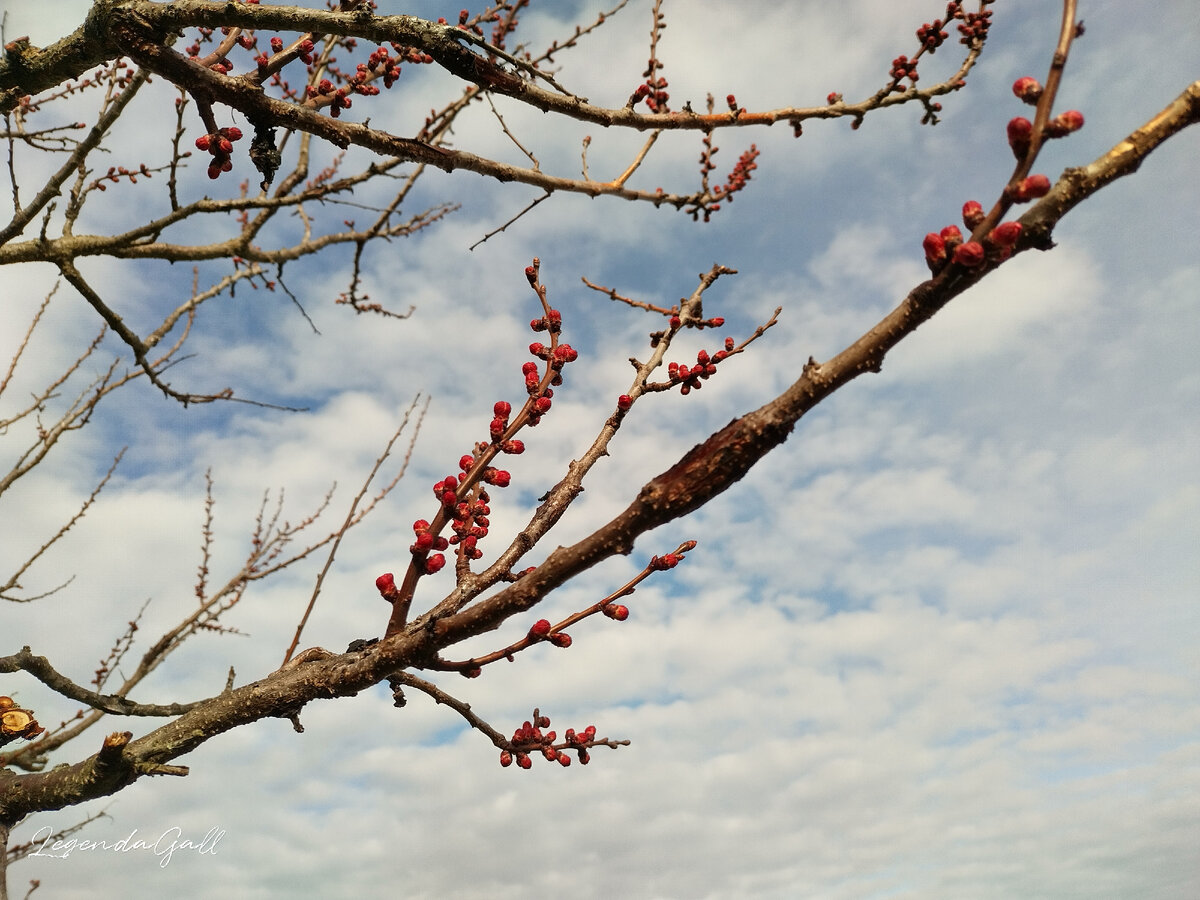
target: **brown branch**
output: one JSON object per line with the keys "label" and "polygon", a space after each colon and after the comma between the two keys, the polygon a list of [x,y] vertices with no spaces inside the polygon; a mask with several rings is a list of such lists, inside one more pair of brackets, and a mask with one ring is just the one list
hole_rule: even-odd
{"label": "brown branch", "polygon": [[202,702],[162,704],[143,704],[128,700],[123,694],[101,694],[78,685],[57,671],[46,657],[34,655],[29,646],[25,646],[15,654],[0,658],[0,673],[26,671],[52,690],[61,695],[99,711],[126,716],[176,716],[195,708]]}

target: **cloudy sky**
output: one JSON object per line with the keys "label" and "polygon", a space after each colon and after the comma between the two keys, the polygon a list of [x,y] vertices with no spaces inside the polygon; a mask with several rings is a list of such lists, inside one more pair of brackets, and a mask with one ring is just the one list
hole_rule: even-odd
{"label": "cloudy sky", "polygon": [[[538,614],[555,620],[598,599],[685,538],[700,541],[683,565],[639,588],[627,623],[588,620],[568,652],[541,646],[475,681],[438,680],[506,733],[540,707],[559,729],[589,725],[632,746],[595,753],[590,766],[501,769],[491,744],[419,694],[395,711],[386,688],[305,709],[303,736],[280,720],[236,730],[187,756],[188,778],[143,780],[112,799],[26,822],[17,839],[105,810],[84,836],[104,840],[224,832],[214,854],[79,853],[24,861],[9,873],[14,893],[36,878],[53,897],[119,892],[177,896],[624,897],[1184,898],[1200,879],[1200,378],[1196,375],[1200,134],[1186,132],[1060,224],[1053,253],[1022,255],[943,312],[890,355],[881,374],[856,381],[803,420],[788,443],[706,509],[639,540],[633,557],[609,562],[548,598]],[[435,173],[412,206],[452,200],[463,208],[434,229],[367,254],[366,290],[414,316],[401,322],[354,316],[331,300],[346,287],[347,253],[292,270],[290,283],[320,334],[281,295],[247,291],[209,303],[172,383],[311,408],[300,414],[237,406],[180,408],[143,383],[114,396],[36,472],[0,499],[3,577],[69,517],[123,445],[130,449],[95,509],[23,581],[30,594],[77,576],[51,599],[3,609],[3,653],[29,644],[82,684],[144,602],[144,646],[194,608],[206,469],[215,481],[214,583],[237,571],[263,490],[284,491],[285,518],[303,519],[336,480],[335,520],[416,394],[432,398],[407,476],[388,503],[345,541],[304,639],[333,649],[382,631],[386,613],[372,582],[403,567],[413,518],[430,517],[429,486],[485,433],[494,400],[517,400],[536,302],[521,272],[535,254],[579,359],[496,503],[494,536],[517,527],[599,428],[657,323],[583,288],[581,275],[651,303],[675,303],[715,261],[740,270],[713,287],[704,306],[739,340],[782,305],[781,323],[693,396],[657,395],[639,404],[547,548],[576,539],[626,505],[635,489],[716,427],[775,396],[810,355],[825,360],[857,337],[925,277],[921,236],[955,221],[964,199],[991,204],[1012,167],[1003,126],[1023,109],[1008,90],[1019,75],[1044,77],[1060,16],[1053,2],[1000,3],[985,59],[934,129],[906,107],[871,116],[856,133],[842,122],[719,135],[721,174],[753,140],[763,152],[752,186],[706,225],[623,201],[557,197],[474,251],[467,248],[537,196],[536,190]],[[926,1],[833,3],[669,3],[662,51],[674,101],[733,92],[746,108],[817,104],[832,90],[858,100],[881,86],[892,57],[913,51],[913,30],[945,7]],[[1200,72],[1200,27],[1192,0],[1166,0],[1139,17],[1117,0],[1081,3],[1087,34],[1074,47],[1058,106],[1084,111],[1086,128],[1045,150],[1037,169],[1051,176],[1094,159],[1174,98]],[[196,637],[135,698],[150,702],[212,696],[232,665],[241,684],[277,668],[321,561],[255,587],[227,621],[247,635]],[[563,64],[561,79],[599,102],[620,106],[644,68],[650,4],[636,0]],[[81,351],[100,323],[64,286],[0,407],[4,418]],[[91,263],[84,270],[136,328],[148,326],[190,290],[190,270]],[[112,165],[165,160],[170,93],[146,92],[113,143]],[[505,120],[553,171],[574,175],[584,130],[504,106]],[[35,266],[4,272],[0,349],[10,355],[54,277]],[[9,0],[6,33],[46,44],[79,24],[88,3]],[[457,89],[426,75],[358,113],[401,133]],[[637,186],[687,190],[694,182],[698,135],[662,139]],[[528,17],[532,44],[562,36],[603,7],[587,0]],[[51,727],[76,709],[21,675],[0,683]],[[111,189],[89,223],[100,231],[137,216],[142,187]],[[483,109],[455,130],[459,147],[512,154]],[[619,173],[640,141],[596,132],[591,171]],[[516,621],[462,655],[520,637],[531,622]],[[453,17],[458,10],[427,2],[381,9]],[[925,84],[954,64],[950,45],[922,69]],[[53,762],[73,762],[95,751],[97,733]],[[428,580],[416,604],[436,602],[439,581]],[[41,168],[35,159],[21,179],[31,194]],[[230,178],[188,189],[234,192]]]}

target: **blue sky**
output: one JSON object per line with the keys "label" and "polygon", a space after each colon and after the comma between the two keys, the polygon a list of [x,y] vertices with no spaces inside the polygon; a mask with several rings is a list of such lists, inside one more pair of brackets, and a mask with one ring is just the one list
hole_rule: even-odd
{"label": "blue sky", "polygon": [[[1185,897],[1200,876],[1199,516],[1200,383],[1197,379],[1197,134],[1183,133],[1060,224],[1053,253],[1021,255],[937,316],[890,355],[881,374],[856,381],[805,418],[785,446],[704,510],[639,540],[633,557],[610,561],[549,598],[539,614],[554,619],[596,600],[685,538],[701,542],[682,566],[639,587],[627,623],[588,620],[567,652],[541,647],[475,681],[442,680],[504,732],[541,706],[559,729],[590,724],[633,745],[566,769],[501,770],[490,745],[419,695],[397,712],[384,689],[304,711],[305,735],[278,721],[240,729],[190,754],[188,778],[145,780],[107,801],[92,838],[225,829],[217,854],[157,860],[93,852],[25,862],[10,873],[12,890],[37,877],[57,897],[83,897],[122,886],[177,896],[515,897],[568,889],[580,897]],[[775,395],[811,355],[824,360],[856,338],[926,276],[920,238],[956,220],[964,199],[991,203],[1011,170],[1003,125],[1023,110],[1008,89],[1018,75],[1044,77],[1060,14],[1055,3],[1000,3],[987,53],[936,129],[905,108],[874,115],[855,133],[843,121],[720,136],[722,174],[752,140],[763,150],[752,186],[706,225],[621,201],[558,196],[474,252],[466,249],[537,195],[468,175],[431,175],[411,210],[448,199],[464,207],[432,230],[367,255],[367,291],[415,314],[400,323],[354,317],[331,301],[345,287],[348,253],[292,270],[290,280],[320,335],[280,295],[246,291],[208,304],[176,382],[311,408],[300,415],[233,406],[181,409],[141,384],[118,395],[40,471],[3,497],[2,569],[54,531],[124,444],[131,449],[100,504],[26,582],[48,586],[78,572],[71,588],[38,605],[4,610],[8,645],[30,644],[82,682],[146,598],[142,634],[155,635],[192,608],[206,468],[212,468],[217,506],[214,581],[237,565],[263,489],[284,490],[289,518],[305,516],[336,479],[336,519],[417,391],[433,398],[407,476],[385,507],[345,542],[305,638],[334,650],[384,627],[373,578],[402,565],[412,519],[429,515],[428,489],[486,429],[492,402],[517,399],[535,301],[521,272],[535,254],[579,359],[496,504],[493,534],[512,532],[601,425],[654,324],[582,287],[580,276],[655,303],[675,302],[715,260],[740,270],[710,290],[705,308],[739,338],[783,305],[780,324],[697,393],[640,403],[548,546],[569,543],[626,506],[632,491],[717,427]],[[940,3],[906,2],[670,4],[663,53],[674,99],[733,93],[749,108],[869,95]],[[1074,46],[1058,106],[1085,112],[1084,130],[1047,148],[1037,169],[1051,175],[1091,161],[1160,109],[1196,77],[1200,28],[1190,3],[1176,0],[1135,18],[1121,2],[1080,4],[1088,34]],[[242,684],[276,668],[317,573],[313,565],[253,589],[229,621],[250,636],[196,637],[144,687],[144,701],[211,696],[233,665]],[[634,3],[563,63],[562,78],[596,100],[618,105],[641,78],[650,11]],[[138,324],[186,294],[191,272],[89,263],[84,270]],[[64,287],[19,384],[38,385],[100,327]],[[556,131],[542,115],[503,107],[508,125],[536,145],[544,166],[575,172],[583,126]],[[87,3],[8,3],[8,32],[44,44],[74,27]],[[6,273],[0,347],[9,348],[50,285],[50,273],[31,267]],[[640,177],[642,186],[691,186],[699,137],[664,136]],[[140,161],[165,95],[150,93],[115,144],[113,162]],[[75,709],[13,675],[2,686],[52,725]],[[639,140],[596,132],[591,171],[620,171]],[[512,153],[483,110],[455,130],[460,146]],[[398,93],[371,107],[373,121],[401,130],[430,104]],[[108,224],[138,214],[139,195],[112,193]],[[530,15],[535,36],[561,36],[563,24]],[[73,822],[75,810],[35,820],[32,826]],[[496,640],[518,638],[530,623],[514,621]],[[431,578],[416,604],[437,600]]]}

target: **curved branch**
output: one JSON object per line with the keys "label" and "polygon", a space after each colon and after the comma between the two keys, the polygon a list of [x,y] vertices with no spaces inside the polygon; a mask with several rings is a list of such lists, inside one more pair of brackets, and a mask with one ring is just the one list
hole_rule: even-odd
{"label": "curved branch", "polygon": [[117,715],[136,716],[177,716],[195,708],[205,701],[165,704],[140,704],[119,695],[101,694],[87,689],[75,683],[55,669],[46,657],[34,655],[29,646],[25,646],[17,653],[0,659],[0,673],[10,673],[23,670],[29,673],[56,693],[101,711]]}

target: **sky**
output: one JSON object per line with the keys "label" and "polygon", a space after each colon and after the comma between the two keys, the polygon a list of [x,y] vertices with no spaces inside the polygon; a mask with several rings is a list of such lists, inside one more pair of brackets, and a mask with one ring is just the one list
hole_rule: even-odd
{"label": "sky", "polygon": [[[385,686],[303,710],[304,735],[278,720],[236,729],[182,758],[188,777],[144,779],[113,797],[25,822],[15,839],[105,811],[80,837],[197,840],[221,833],[212,853],[80,852],[27,859],[9,871],[12,892],[38,878],[49,897],[76,898],[121,890],[147,896],[520,897],[543,893],[644,898],[1186,898],[1200,880],[1200,423],[1197,133],[1186,132],[1061,221],[1052,253],[1023,253],[902,342],[877,374],[856,380],[804,418],[786,444],[708,507],[639,539],[632,557],[611,560],[549,596],[533,616],[460,648],[464,657],[521,637],[536,616],[555,620],[596,601],[684,539],[700,542],[682,565],[641,585],[623,624],[596,617],[572,628],[572,648],[538,647],[474,680],[435,678],[504,733],[541,708],[559,731],[588,725],[631,746],[595,752],[589,766],[502,769],[489,742],[421,694],[397,711]],[[293,523],[312,512],[336,481],[329,522],[337,521],[416,394],[431,399],[405,476],[391,498],[344,541],[302,642],[338,650],[385,627],[375,576],[404,567],[413,519],[431,516],[429,489],[485,431],[496,399],[518,400],[536,301],[522,272],[534,255],[579,359],[493,505],[493,551],[600,429],[658,323],[584,288],[581,276],[650,303],[675,303],[715,261],[736,268],[707,293],[705,307],[739,341],[782,305],[780,324],[691,396],[655,395],[638,404],[545,549],[576,540],[626,506],[639,486],[720,425],[776,396],[810,356],[826,360],[858,337],[926,276],[921,237],[954,221],[968,198],[990,206],[1012,169],[1004,123],[1025,111],[1008,88],[1022,74],[1044,78],[1059,22],[1057,3],[1001,2],[983,61],[933,129],[908,107],[871,115],[857,132],[838,121],[718,135],[720,175],[753,140],[762,152],[751,186],[705,224],[626,201],[557,196],[474,250],[467,249],[538,195],[464,174],[426,177],[410,210],[449,200],[462,208],[430,230],[367,252],[365,290],[413,316],[387,322],[336,306],[350,263],[341,250],[290,271],[288,281],[318,333],[280,293],[242,291],[207,305],[172,383],[196,391],[224,388],[306,413],[233,405],[181,408],[140,382],[115,394],[39,468],[0,499],[2,577],[69,518],[123,446],[122,465],[89,514],[23,580],[30,593],[76,578],[52,598],[3,608],[0,653],[28,644],[82,684],[143,603],[139,650],[193,609],[207,470],[214,482],[213,582],[237,570],[264,490]],[[870,95],[939,2],[670,3],[661,50],[674,101],[733,93],[746,108],[818,104],[832,90],[854,99]],[[1036,169],[1051,176],[1094,159],[1176,97],[1200,72],[1200,23],[1189,0],[1168,0],[1140,17],[1117,1],[1080,3],[1087,34],[1074,45],[1057,107],[1084,112],[1084,130],[1046,148]],[[232,666],[241,685],[278,667],[323,558],[253,587],[226,622],[244,634],[196,636],[134,698],[151,703],[215,695]],[[619,106],[642,78],[651,4],[635,1],[561,62],[560,79],[598,102]],[[0,405],[4,418],[79,353],[101,323],[64,285]],[[499,104],[508,125],[552,172],[576,173],[581,136],[592,133],[591,172],[621,172],[640,142]],[[83,270],[135,327],[150,325],[190,290],[191,270],[95,261]],[[112,144],[113,165],[165,160],[170,92],[147,91]],[[353,112],[402,134],[457,89],[427,72]],[[54,280],[46,266],[4,272],[0,351],[10,354]],[[87,2],[7,2],[7,32],[45,45],[81,22]],[[639,186],[686,190],[695,182],[698,135],[665,136],[636,178]],[[86,221],[99,231],[128,225],[164,188],[112,188]],[[579,1],[529,13],[530,43],[562,37],[603,7]],[[0,685],[51,727],[76,709],[21,674]],[[455,128],[457,145],[510,158],[514,152],[484,108]],[[955,64],[953,42],[921,67],[925,84]],[[383,11],[454,17],[458,8],[380,3]],[[51,760],[72,763],[95,751],[98,732]],[[416,606],[437,601],[447,572],[422,584]],[[235,180],[185,185],[228,197]],[[46,162],[32,159],[21,179],[29,192]],[[678,346],[678,359],[715,340],[706,334]],[[105,726],[146,734],[147,720]]]}

